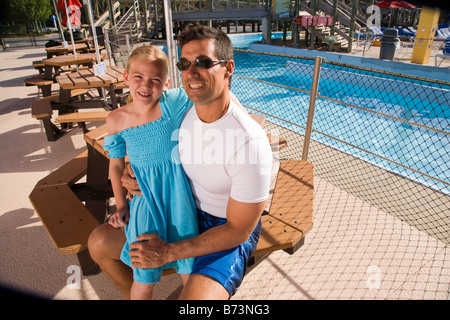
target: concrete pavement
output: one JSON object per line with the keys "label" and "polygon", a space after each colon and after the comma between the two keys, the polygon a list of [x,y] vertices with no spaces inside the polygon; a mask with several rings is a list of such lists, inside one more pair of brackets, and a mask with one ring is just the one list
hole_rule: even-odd
{"label": "concrete pavement", "polygon": [[[319,177],[315,177],[314,226],[306,238],[305,245],[292,256],[282,251],[273,253],[248,274],[234,299],[450,299],[450,250],[447,245],[391,215],[336,187]],[[0,52],[0,169],[2,185],[0,217],[0,285],[52,299],[86,300],[105,299],[122,299],[120,294],[103,273],[87,277],[81,276],[80,288],[70,283],[76,274],[78,263],[76,256],[58,254],[27,198],[37,181],[86,149],[81,129],[75,129],[55,142],[47,142],[41,123],[31,117],[30,104],[37,96],[37,87],[25,87],[23,80],[37,73],[31,66],[32,61],[44,58],[45,54],[43,47]],[[155,290],[155,299],[168,299],[176,297],[182,281],[175,275],[165,277]]]}

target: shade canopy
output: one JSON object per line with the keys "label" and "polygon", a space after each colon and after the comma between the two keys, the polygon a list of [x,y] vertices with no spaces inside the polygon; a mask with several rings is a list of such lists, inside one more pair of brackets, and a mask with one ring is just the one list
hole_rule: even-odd
{"label": "shade canopy", "polygon": [[376,3],[374,4],[380,8],[410,8],[408,9],[416,8],[416,6],[405,1],[399,0],[392,0],[394,1],[388,0],[384,0]]}

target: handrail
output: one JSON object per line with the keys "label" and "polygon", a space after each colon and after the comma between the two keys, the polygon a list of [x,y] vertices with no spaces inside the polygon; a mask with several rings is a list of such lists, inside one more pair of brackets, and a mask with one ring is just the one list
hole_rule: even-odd
{"label": "handrail", "polygon": [[[138,12],[139,12],[139,2],[138,0],[134,0],[133,4],[123,16],[119,21],[117,24],[117,31],[118,31],[123,28],[127,21]],[[135,20],[137,26],[138,23],[138,17],[135,16]]]}
{"label": "handrail", "polygon": [[[97,27],[102,24],[105,20],[109,18],[109,11],[107,11],[101,15],[97,21],[95,21],[94,26],[95,27]],[[113,12],[118,9],[120,5],[119,1],[116,1],[113,5]]]}

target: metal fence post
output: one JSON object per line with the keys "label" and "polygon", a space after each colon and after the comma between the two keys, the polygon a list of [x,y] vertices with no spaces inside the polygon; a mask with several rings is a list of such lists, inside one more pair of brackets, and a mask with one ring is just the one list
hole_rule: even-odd
{"label": "metal fence post", "polygon": [[320,71],[322,63],[324,58],[320,57],[316,57],[315,60],[311,90],[307,121],[305,132],[305,136],[303,148],[302,153],[302,160],[307,161],[310,140],[311,136],[312,128],[314,113],[315,105],[318,92],[319,81],[320,77]]}

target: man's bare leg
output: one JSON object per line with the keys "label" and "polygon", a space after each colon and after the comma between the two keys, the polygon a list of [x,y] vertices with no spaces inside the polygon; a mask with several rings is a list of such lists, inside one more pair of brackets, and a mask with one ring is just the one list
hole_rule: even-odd
{"label": "man's bare leg", "polygon": [[100,267],[105,274],[118,289],[127,301],[130,297],[130,292],[133,281],[133,276],[132,269],[125,264],[120,259],[120,255],[124,244],[126,240],[125,234],[123,228],[115,228],[108,224],[103,224],[96,228],[91,234],[88,243],[89,252],[92,258]]}
{"label": "man's bare leg", "polygon": [[228,291],[218,282],[214,279],[208,276],[200,274],[191,274],[184,288],[183,289],[179,298],[181,300],[228,300],[229,296]]}

